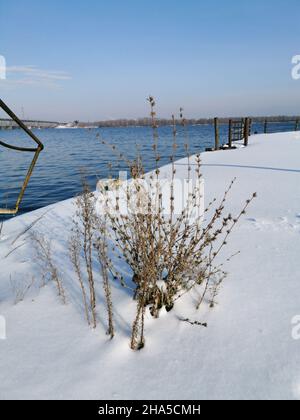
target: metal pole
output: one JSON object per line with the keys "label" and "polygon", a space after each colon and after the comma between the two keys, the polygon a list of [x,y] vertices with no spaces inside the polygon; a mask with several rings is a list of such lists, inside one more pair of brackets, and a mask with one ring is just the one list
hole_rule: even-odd
{"label": "metal pole", "polygon": [[17,214],[23,197],[31,176],[36,163],[40,153],[44,148],[43,144],[40,141],[27,127],[7,106],[0,98],[0,106],[17,124],[21,128],[26,132],[37,145],[37,149],[30,148],[26,148],[14,146],[9,145],[2,141],[0,141],[0,145],[9,149],[24,152],[30,152],[34,153],[34,156],[27,173],[20,192],[14,209],[4,209],[0,208],[0,214],[13,215]]}

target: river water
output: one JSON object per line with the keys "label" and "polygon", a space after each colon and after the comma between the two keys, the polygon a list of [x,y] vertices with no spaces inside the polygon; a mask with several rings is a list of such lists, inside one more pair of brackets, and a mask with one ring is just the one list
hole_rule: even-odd
{"label": "river water", "polygon": [[[116,145],[123,154],[131,160],[135,157],[138,146],[147,172],[155,167],[152,146],[152,129],[148,127],[122,127],[118,128],[86,129],[51,129],[33,130],[45,145],[45,149],[41,154],[25,194],[21,207],[20,213],[25,213],[74,196],[81,191],[81,169],[85,171],[90,185],[94,190],[97,179],[107,177],[110,171],[109,164],[113,166],[113,176],[117,175],[118,171],[127,169],[125,162],[118,162],[117,158],[108,147],[102,144],[102,139],[108,143]],[[0,146],[0,207],[14,207],[21,186],[33,155],[29,153],[23,153],[5,149]],[[191,154],[204,151],[208,147],[212,147],[214,143],[214,127],[210,125],[197,125],[188,127],[188,134]],[[169,163],[172,150],[172,127],[159,127],[159,153],[161,157],[160,165]],[[0,136],[6,143],[27,147],[34,147],[32,141],[20,130],[1,130]],[[186,156],[184,145],[186,141],[181,127],[178,131],[176,159]],[[288,124],[273,124],[270,131],[286,131],[294,129]],[[228,125],[220,125],[220,132],[221,143],[226,144],[228,135]],[[253,131],[262,132],[262,124],[253,125]]]}

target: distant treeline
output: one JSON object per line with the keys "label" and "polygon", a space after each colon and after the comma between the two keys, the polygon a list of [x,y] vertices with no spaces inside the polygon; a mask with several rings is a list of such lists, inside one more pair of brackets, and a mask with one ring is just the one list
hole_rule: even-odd
{"label": "distant treeline", "polygon": [[[152,126],[151,118],[141,118],[139,119],[121,119],[102,121],[92,122],[94,123],[79,122],[79,127],[119,127],[142,126]],[[264,123],[266,119],[270,122],[288,122],[297,120],[300,116],[269,116],[267,117],[250,117],[253,122]],[[187,119],[186,121],[188,125],[195,125],[214,124],[214,118],[201,118],[199,119]],[[157,119],[157,125],[162,126],[172,125],[172,119]],[[224,124],[228,124],[230,119],[236,120],[242,117],[233,117],[231,118],[219,118],[219,123]]]}

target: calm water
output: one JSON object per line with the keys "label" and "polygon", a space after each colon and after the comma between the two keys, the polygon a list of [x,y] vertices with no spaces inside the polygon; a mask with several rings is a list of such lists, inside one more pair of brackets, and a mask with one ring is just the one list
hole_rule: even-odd
{"label": "calm water", "polygon": [[[154,169],[152,145],[152,129],[147,127],[84,129],[53,129],[35,130],[35,133],[45,145],[45,149],[41,154],[22,203],[20,214],[72,197],[80,192],[81,187],[80,180],[81,169],[85,169],[91,187],[95,188],[97,178],[102,178],[107,176],[109,172],[108,164],[112,163],[116,174],[121,170],[127,170],[125,163],[118,164],[117,159],[107,147],[101,144],[101,138],[116,146],[129,158],[134,158],[137,144],[138,144],[147,170]],[[0,207],[13,207],[33,155],[34,154],[16,152],[0,147]],[[214,144],[214,129],[212,125],[189,126],[189,136],[191,153],[201,152]],[[161,165],[168,163],[172,149],[172,127],[160,127],[159,152],[162,156]],[[27,146],[32,147],[32,141],[28,140],[21,130],[4,131],[0,132],[0,138],[10,144]],[[185,156],[184,147],[184,138],[179,129],[176,157],[180,158]],[[272,124],[271,131],[284,131],[293,130],[293,126],[288,124]],[[221,143],[226,144],[228,135],[228,126],[221,125],[220,129]],[[253,131],[262,132],[262,125],[253,125]]]}

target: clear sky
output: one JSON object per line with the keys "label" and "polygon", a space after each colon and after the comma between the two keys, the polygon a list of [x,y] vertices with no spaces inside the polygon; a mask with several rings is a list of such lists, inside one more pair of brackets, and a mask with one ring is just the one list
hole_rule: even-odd
{"label": "clear sky", "polygon": [[59,120],[92,120],[123,117],[133,118],[146,116],[148,110],[145,98],[150,94],[157,97],[159,116],[168,117],[182,105],[188,117],[243,115],[300,114],[300,80],[296,81],[291,78],[292,56],[300,54],[300,0],[294,0],[184,0],[105,0],[0,0],[0,55],[5,56],[7,67],[7,80],[0,82],[0,94],[16,111],[28,118]]}

